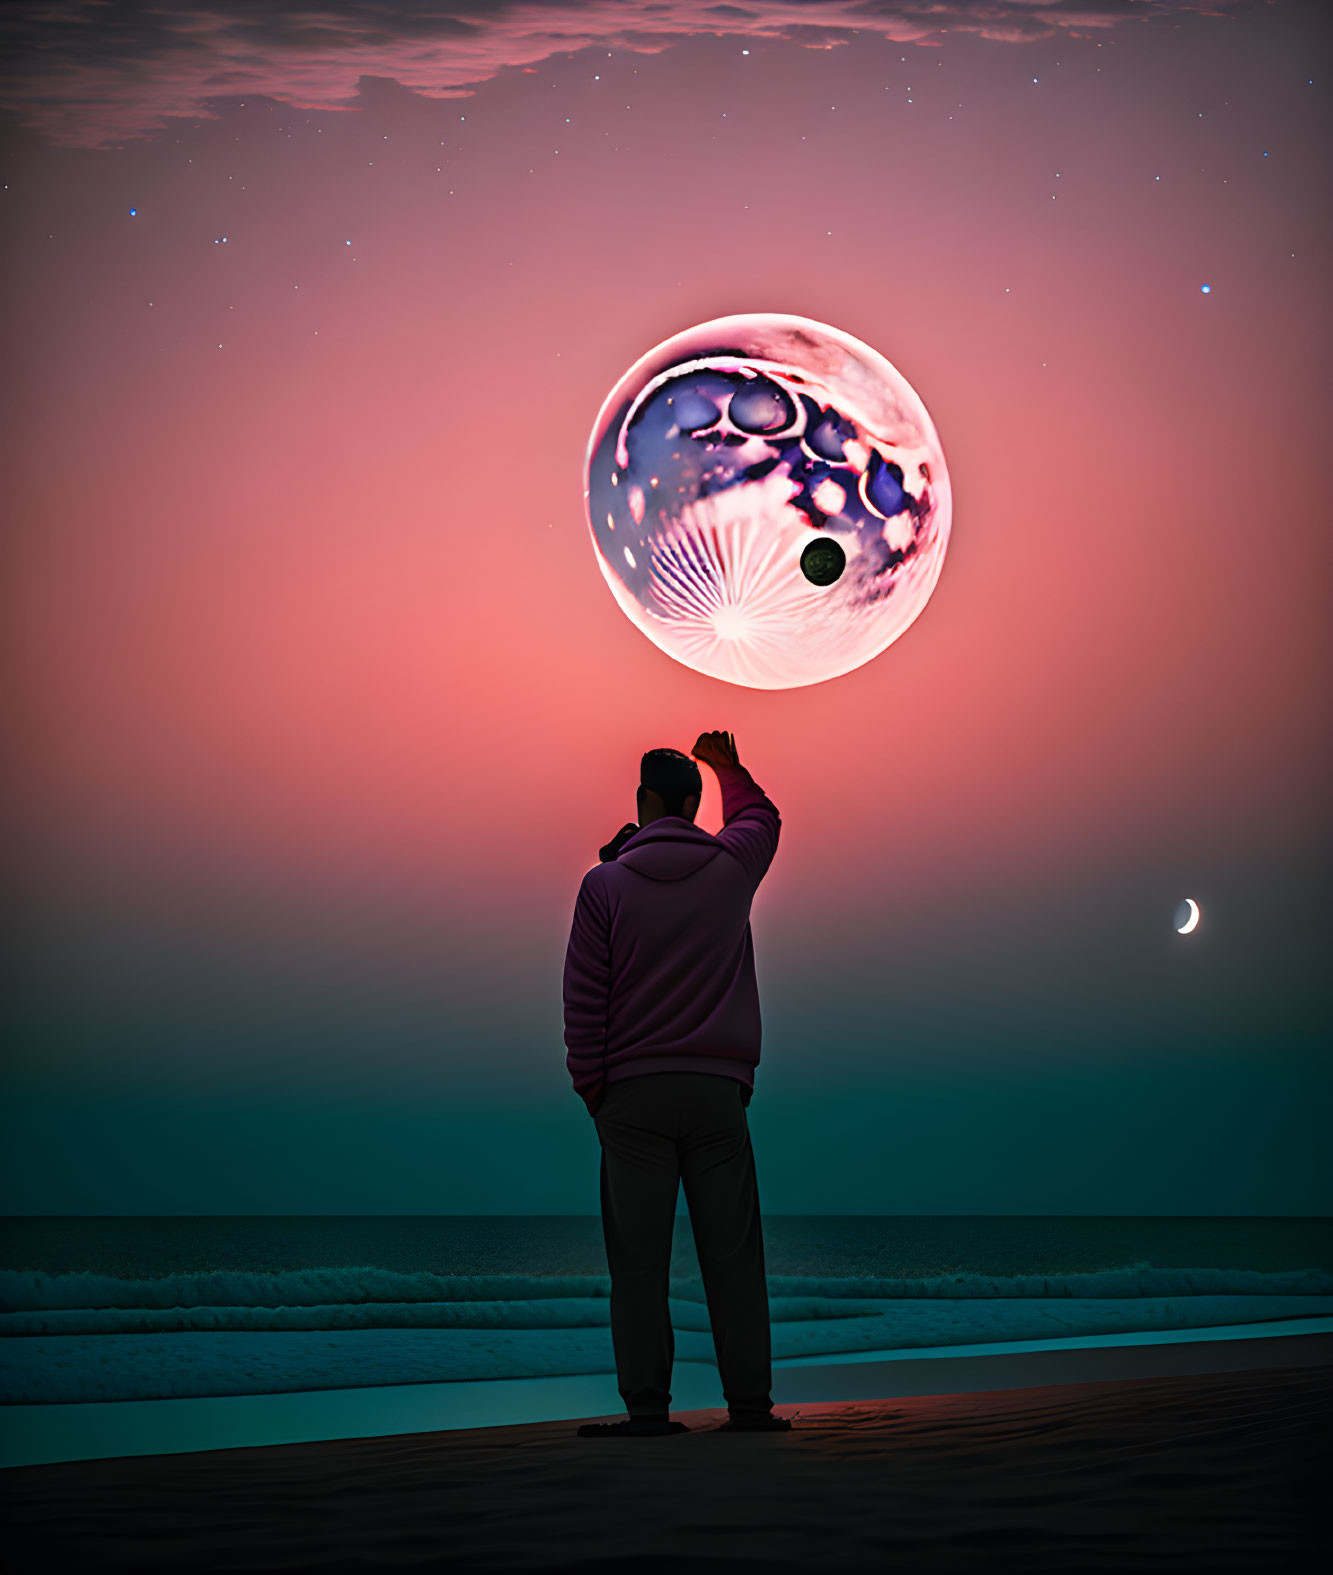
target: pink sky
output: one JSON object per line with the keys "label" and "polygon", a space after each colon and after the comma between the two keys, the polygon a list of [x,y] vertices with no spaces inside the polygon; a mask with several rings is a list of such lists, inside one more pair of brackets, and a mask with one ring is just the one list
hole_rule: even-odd
{"label": "pink sky", "polygon": [[[893,7],[855,36],[850,5],[819,12],[838,38],[791,34],[792,7],[742,6],[724,35],[715,8],[675,6],[647,31],[645,7],[506,8],[459,47],[390,31],[379,47],[272,38],[233,81],[249,33],[219,26],[199,65],[182,66],[178,24],[142,44],[143,72],[78,59],[7,94],[21,118],[6,145],[8,618],[19,753],[13,805],[38,974],[101,1001],[107,956],[132,932],[155,968],[193,924],[242,976],[298,998],[322,975],[443,977],[438,999],[525,1068],[560,1059],[557,969],[580,876],[633,806],[639,753],[724,727],[784,814],[783,847],[754,910],[761,989],[771,986],[774,1044],[795,968],[879,957],[896,977],[905,936],[960,929],[948,961],[929,961],[930,989],[969,991],[1017,923],[1033,978],[1151,940],[1136,991],[1178,1022],[1169,918],[1181,896],[1199,897],[1219,949],[1313,906],[1309,860],[1326,843],[1329,518],[1322,452],[1328,421],[1328,109],[1311,12],[1291,5],[1133,7],[1000,4],[943,11]],[[799,313],[853,332],[904,371],[935,419],[953,479],[953,540],[932,604],[889,652],[848,677],[789,693],[734,689],[678,666],[630,626],[599,574],[582,510],[583,448],[605,393],[644,350],[690,323],[749,309]],[[1264,963],[1279,995],[1311,989],[1308,932]],[[1235,1020],[1238,952],[1216,951],[1206,1022]],[[858,965],[846,1010],[873,1019],[883,976]],[[232,1067],[283,1062],[277,1043],[237,1049]],[[87,1071],[102,1052],[72,1032],[60,1054]],[[388,1034],[374,1066],[419,1075]],[[428,77],[467,98],[414,95]],[[719,823],[708,772],[700,824]],[[172,1065],[143,1040],[144,1068]],[[252,96],[207,98],[211,82]]]}

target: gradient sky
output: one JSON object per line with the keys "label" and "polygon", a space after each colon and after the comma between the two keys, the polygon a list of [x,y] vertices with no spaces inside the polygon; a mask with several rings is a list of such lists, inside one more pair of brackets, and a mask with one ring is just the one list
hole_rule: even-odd
{"label": "gradient sky", "polygon": [[[597,1138],[565,1074],[559,979],[575,892],[599,845],[633,812],[639,754],[723,727],[784,815],[781,849],[753,909],[765,1042],[750,1114],[767,1212],[1333,1213],[1322,1147],[1330,1105],[1329,696],[1330,12],[1311,3],[639,4],[265,6],[7,5],[3,11],[5,607],[12,891],[19,925],[5,1089],[7,1212],[596,1212]],[[792,312],[845,328],[889,357],[924,398],[952,472],[955,526],[941,582],[923,616],[890,651],[848,677],[786,693],[732,688],[676,664],[630,626],[600,575],[582,509],[584,447],[602,399],[637,356],[690,323],[745,310]],[[1184,895],[1204,907],[1195,936],[1171,929]],[[706,770],[701,825],[718,828],[716,782]]]}

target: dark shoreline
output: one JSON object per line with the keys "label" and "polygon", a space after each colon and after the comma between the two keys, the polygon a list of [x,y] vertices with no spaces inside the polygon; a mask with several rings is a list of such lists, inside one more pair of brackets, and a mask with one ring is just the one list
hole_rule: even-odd
{"label": "dark shoreline", "polygon": [[10,1569],[359,1571],[373,1568],[473,1570],[763,1570],[1302,1571],[1321,1567],[1329,1550],[1327,1494],[1333,1475],[1333,1368],[1322,1365],[1047,1386],[1042,1388],[779,1407],[798,1418],[792,1434],[761,1437],[714,1434],[721,1412],[677,1413],[697,1431],[685,1437],[613,1442],[579,1440],[566,1422],[15,1468],[1,1473]]}

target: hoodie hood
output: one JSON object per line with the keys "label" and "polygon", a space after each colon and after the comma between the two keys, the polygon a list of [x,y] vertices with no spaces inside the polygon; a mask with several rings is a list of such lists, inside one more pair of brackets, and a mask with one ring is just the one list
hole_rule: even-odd
{"label": "hoodie hood", "polygon": [[667,816],[654,821],[634,834],[623,846],[615,862],[632,870],[637,874],[659,881],[676,881],[690,877],[717,856],[721,849],[713,835],[681,817]]}

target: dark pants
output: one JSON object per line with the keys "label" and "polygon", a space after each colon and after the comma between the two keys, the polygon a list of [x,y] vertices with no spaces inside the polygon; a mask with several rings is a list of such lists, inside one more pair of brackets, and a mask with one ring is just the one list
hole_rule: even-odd
{"label": "dark pants", "polygon": [[770,1327],[757,1182],[741,1083],[722,1075],[672,1072],[635,1076],[609,1084],[594,1119],[602,1146],[601,1207],[611,1286],[610,1317],[620,1393],[630,1416],[663,1416],[669,1411],[674,1341],[667,1300],[677,1190],[683,1181],[707,1302],[723,1395],[733,1416],[768,1412],[771,1406]]}

